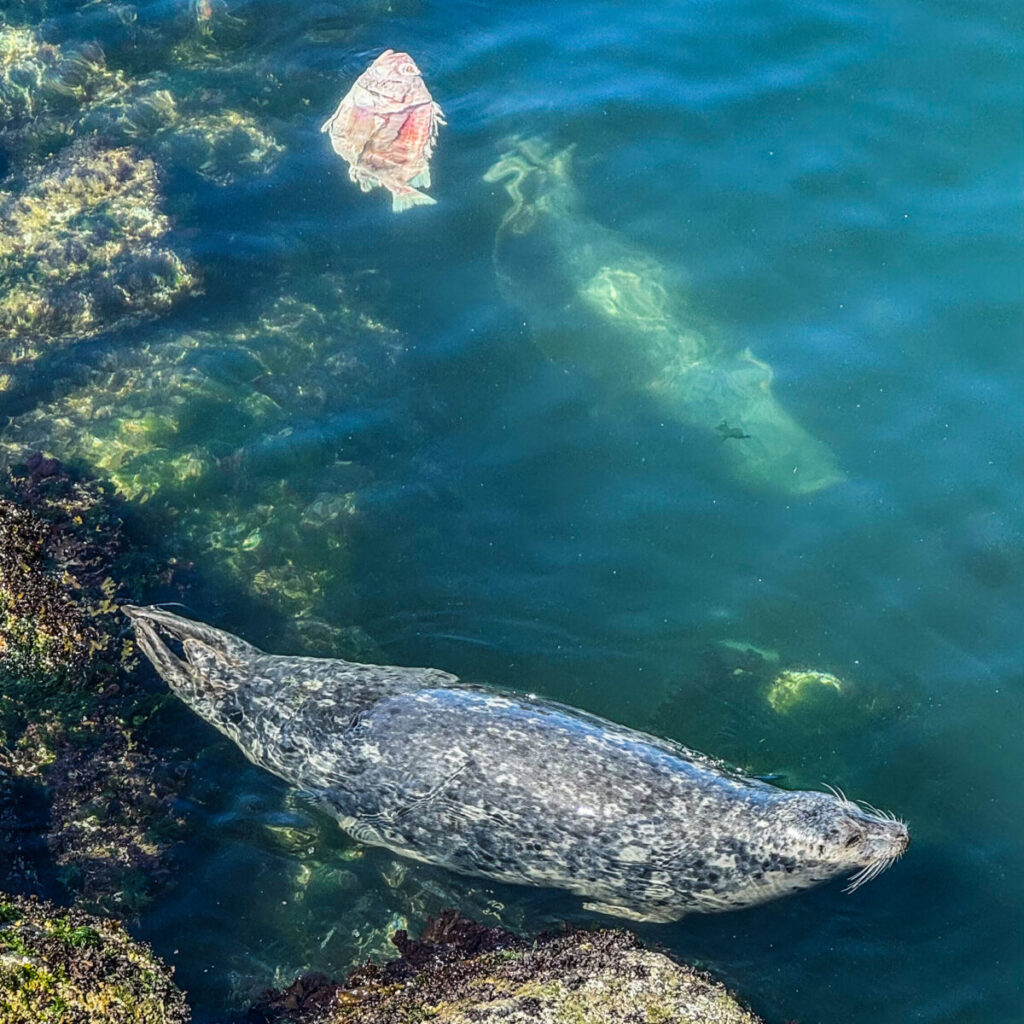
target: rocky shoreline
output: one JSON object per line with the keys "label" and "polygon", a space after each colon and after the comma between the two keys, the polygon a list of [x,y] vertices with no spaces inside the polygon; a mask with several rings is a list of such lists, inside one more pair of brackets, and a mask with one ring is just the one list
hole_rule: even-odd
{"label": "rocky shoreline", "polygon": [[[626,930],[570,930],[526,940],[502,929],[480,926],[451,910],[431,919],[417,941],[401,930],[392,937],[400,956],[384,965],[366,964],[338,983],[318,974],[304,975],[282,990],[269,990],[246,1013],[223,1024],[489,1024],[758,1024],[762,1020],[747,1009],[716,979],[644,946]],[[192,1019],[185,994],[173,983],[173,971],[145,945],[131,938],[118,921],[54,905],[34,897],[0,896],[0,1019],[6,1024],[36,1024],[47,1019],[65,1024],[187,1024]]]}

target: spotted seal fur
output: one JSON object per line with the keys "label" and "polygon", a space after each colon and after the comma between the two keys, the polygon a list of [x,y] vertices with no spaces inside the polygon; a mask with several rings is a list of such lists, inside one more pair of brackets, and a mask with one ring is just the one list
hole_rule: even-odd
{"label": "spotted seal fur", "polygon": [[126,607],[143,651],[172,689],[198,714],[236,742],[249,759],[317,798],[357,840],[459,872],[515,883],[563,888],[584,897],[589,909],[636,920],[669,922],[695,911],[721,911],[755,904],[852,872],[851,889],[876,876],[903,853],[909,841],[906,825],[890,816],[855,804],[837,793],[789,792],[741,775],[689,749],[559,705],[473,686],[437,669],[365,665],[338,660],[268,655],[231,634],[154,607]]}

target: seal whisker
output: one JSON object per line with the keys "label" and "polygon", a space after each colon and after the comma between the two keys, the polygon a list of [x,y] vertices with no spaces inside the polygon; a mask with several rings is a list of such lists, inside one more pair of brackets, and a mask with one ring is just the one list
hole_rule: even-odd
{"label": "seal whisker", "polygon": [[844,889],[844,893],[852,893],[865,884],[876,878],[898,860],[901,854],[878,859],[857,872],[848,880],[848,884]]}
{"label": "seal whisker", "polygon": [[843,790],[826,782],[822,782],[822,785],[845,807],[849,809],[858,810],[860,809],[857,803],[855,803],[847,798]]}

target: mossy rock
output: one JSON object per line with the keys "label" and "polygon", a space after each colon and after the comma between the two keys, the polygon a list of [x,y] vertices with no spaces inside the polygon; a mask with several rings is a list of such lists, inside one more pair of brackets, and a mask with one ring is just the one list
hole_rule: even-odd
{"label": "mossy rock", "polygon": [[125,560],[127,547],[112,497],[100,487],[69,476],[58,461],[35,455],[0,485],[0,654],[0,681],[9,695],[27,686],[51,691],[92,681],[106,683],[135,658],[131,641],[123,637],[115,601],[123,587],[109,572]]}
{"label": "mossy rock", "polygon": [[160,188],[155,163],[129,147],[105,148],[90,139],[73,144],[43,168],[41,172],[10,193],[0,192],[0,362],[32,361],[56,341],[79,340],[165,311],[181,298],[199,290],[194,270],[168,245],[169,220],[162,210]]}
{"label": "mossy rock", "polygon": [[373,479],[370,470],[354,461],[347,429],[333,426],[337,408],[360,409],[361,393],[386,369],[391,375],[402,341],[397,332],[361,313],[357,293],[342,275],[324,273],[318,280],[315,296],[300,299],[291,293],[311,286],[288,277],[250,313],[212,329],[198,328],[185,334],[170,327],[133,346],[113,346],[73,388],[20,414],[9,429],[0,430],[0,461],[22,458],[34,448],[60,454],[104,482],[164,532],[166,547],[202,565],[206,581],[278,613],[280,620],[296,624],[287,642],[307,652],[352,657],[358,653],[343,632],[355,618],[356,590],[349,582],[349,536],[359,520],[359,492]]}
{"label": "mossy rock", "polygon": [[191,1018],[183,995],[171,979],[171,971],[145,945],[132,939],[118,923],[29,898],[0,895],[0,1020],[5,1024],[40,1024],[49,1020],[61,1024],[185,1024]]}
{"label": "mossy rock", "polygon": [[[8,24],[0,19],[0,135],[6,148],[11,142],[10,133],[20,136],[20,130],[30,126],[32,122],[43,122],[33,128],[37,135],[44,134],[50,116],[76,116],[83,105],[108,98],[124,89],[126,84],[122,75],[107,68],[102,51],[94,43],[70,48],[46,42],[34,28]],[[68,133],[67,125],[49,125],[55,137]]]}
{"label": "mossy rock", "polygon": [[527,941],[501,929],[481,927],[449,910],[429,922],[420,941],[412,941],[401,931],[393,939],[403,957],[382,967],[368,966],[355,972],[343,985],[334,985],[321,976],[304,977],[282,992],[270,992],[245,1020],[254,1024],[423,1024],[617,1024],[759,1024],[760,1019],[736,1000],[723,985],[705,973],[678,963],[663,953],[644,948],[635,936],[623,930],[571,931]]}
{"label": "mossy rock", "polygon": [[170,696],[146,691],[128,670],[136,663],[133,641],[123,627],[117,602],[157,582],[169,583],[172,570],[133,550],[120,515],[120,503],[104,488],[69,474],[58,461],[35,455],[0,487],[0,887],[39,892],[41,872],[53,875],[90,908],[134,918],[158,882],[169,874],[169,855],[182,824],[173,802],[186,770],[167,750],[157,754],[146,742],[146,729]]}

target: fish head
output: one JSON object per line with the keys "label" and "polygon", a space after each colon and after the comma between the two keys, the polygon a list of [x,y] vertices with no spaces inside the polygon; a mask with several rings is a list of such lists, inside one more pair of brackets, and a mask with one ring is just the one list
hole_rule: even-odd
{"label": "fish head", "polygon": [[360,77],[359,84],[382,106],[415,104],[428,101],[430,97],[422,77],[421,71],[409,54],[388,49],[383,52]]}

